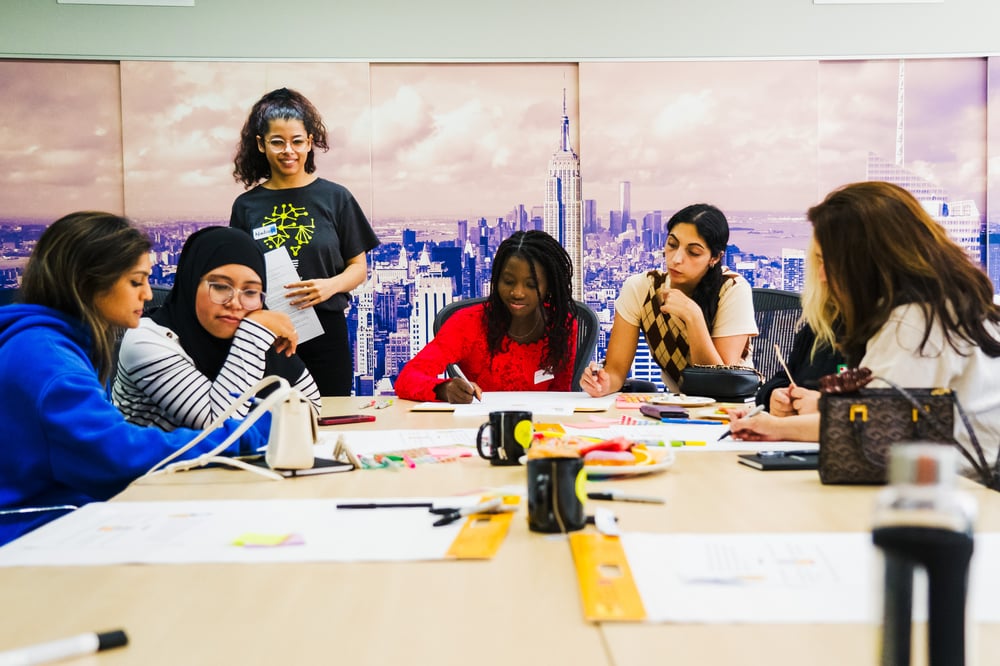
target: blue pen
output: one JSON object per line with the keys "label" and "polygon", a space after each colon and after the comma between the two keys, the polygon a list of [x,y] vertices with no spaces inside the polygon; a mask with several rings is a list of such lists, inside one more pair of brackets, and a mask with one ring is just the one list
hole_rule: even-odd
{"label": "blue pen", "polygon": [[674,424],[694,424],[715,425],[719,425],[719,421],[711,420],[690,419],[682,418],[674,418],[666,417],[661,419],[661,423]]}

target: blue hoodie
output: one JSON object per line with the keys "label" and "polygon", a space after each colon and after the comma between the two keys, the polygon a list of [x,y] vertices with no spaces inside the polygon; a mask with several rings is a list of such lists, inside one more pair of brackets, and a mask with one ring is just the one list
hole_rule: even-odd
{"label": "blue hoodie", "polygon": [[[82,504],[111,498],[152,466],[193,439],[199,431],[180,428],[171,432],[130,424],[110,401],[89,357],[90,332],[79,320],[44,306],[26,304],[0,307],[0,428],[4,432],[0,444],[0,509]],[[50,512],[0,515],[0,545],[61,514]],[[265,415],[227,453],[257,449],[266,443],[270,419]],[[190,458],[213,448],[240,424],[232,419],[181,457]]]}

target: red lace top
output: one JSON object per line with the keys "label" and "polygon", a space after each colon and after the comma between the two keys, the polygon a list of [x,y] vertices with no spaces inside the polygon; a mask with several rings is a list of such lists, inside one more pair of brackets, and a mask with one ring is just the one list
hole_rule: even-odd
{"label": "red lace top", "polygon": [[446,380],[441,377],[449,363],[457,363],[467,378],[481,387],[484,392],[505,391],[571,391],[578,322],[573,321],[571,334],[568,340],[568,359],[565,369],[536,383],[536,376],[546,355],[547,337],[528,344],[517,343],[508,337],[503,338],[501,350],[491,359],[487,346],[483,304],[478,304],[458,311],[447,320],[438,333],[418,354],[405,365],[395,383],[395,392],[400,398],[421,401],[437,400],[434,389]]}

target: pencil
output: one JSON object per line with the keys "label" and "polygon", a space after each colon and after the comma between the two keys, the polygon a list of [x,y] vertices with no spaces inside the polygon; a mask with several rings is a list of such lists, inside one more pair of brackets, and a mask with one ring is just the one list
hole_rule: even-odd
{"label": "pencil", "polygon": [[791,386],[795,386],[796,384],[783,357],[780,347],[776,342],[774,346],[776,357],[778,361],[782,367],[789,381]]}

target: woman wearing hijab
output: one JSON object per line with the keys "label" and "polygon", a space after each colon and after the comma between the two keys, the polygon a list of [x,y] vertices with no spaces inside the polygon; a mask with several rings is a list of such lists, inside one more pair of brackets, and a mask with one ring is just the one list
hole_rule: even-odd
{"label": "woman wearing hijab", "polygon": [[[128,330],[122,341],[112,400],[132,424],[153,425],[168,431],[180,427],[205,428],[240,395],[267,375],[279,375],[313,402],[318,414],[320,406],[320,392],[302,361],[294,354],[298,337],[288,315],[264,309],[265,267],[263,256],[250,236],[233,228],[207,227],[189,237],[182,250],[173,287],[163,306],[141,319],[138,328]],[[236,414],[244,417],[251,407],[245,403]]]}

